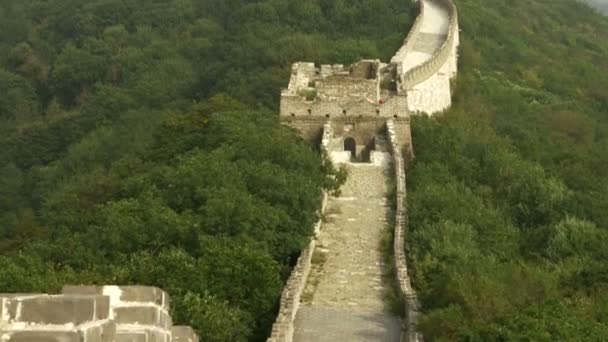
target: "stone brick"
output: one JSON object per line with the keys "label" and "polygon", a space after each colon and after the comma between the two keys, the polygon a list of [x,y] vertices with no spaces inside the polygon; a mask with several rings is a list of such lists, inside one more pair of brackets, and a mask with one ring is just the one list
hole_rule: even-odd
{"label": "stone brick", "polygon": [[0,321],[13,321],[16,319],[17,305],[19,299],[28,298],[34,298],[48,295],[30,294],[0,294]]}
{"label": "stone brick", "polygon": [[149,342],[147,341],[148,339],[147,332],[143,331],[137,332],[123,331],[117,333],[114,341],[117,342]]}
{"label": "stone brick", "polygon": [[93,326],[82,328],[80,332],[83,342],[113,342],[116,334],[116,327],[113,321],[106,321]]}
{"label": "stone brick", "polygon": [[79,286],[67,285],[62,288],[62,293],[64,294],[81,295],[99,295],[103,294],[103,287],[99,286]]}
{"label": "stone brick", "polygon": [[[65,324],[72,323],[77,325],[98,319],[104,319],[108,318],[109,309],[109,298],[102,296],[63,296],[48,296],[32,298],[19,299],[18,305],[20,314],[16,319],[22,322],[45,324]],[[15,301],[11,307],[14,308]]]}
{"label": "stone brick", "polygon": [[7,341],[8,342],[80,342],[80,338],[79,334],[75,331],[71,331],[67,332],[63,331],[60,332],[56,331],[19,331],[11,334]]}
{"label": "stone brick", "polygon": [[156,330],[134,330],[132,331],[128,330],[117,332],[115,342],[171,342],[171,336],[168,331]]}
{"label": "stone brick", "polygon": [[119,287],[122,291],[121,300],[129,302],[151,302],[168,309],[169,305],[169,296],[165,292],[160,289],[155,287],[137,286],[126,286],[124,287]]}
{"label": "stone brick", "polygon": [[[139,302],[154,303],[168,310],[169,309],[170,299],[168,294],[159,288],[146,286],[122,286],[118,287],[121,293],[120,300],[126,302]],[[105,287],[101,286],[64,286],[62,292],[65,294],[72,294],[89,295],[93,294],[102,295]]]}
{"label": "stone brick", "polygon": [[172,337],[172,341],[175,342],[199,342],[199,338],[198,337],[194,331],[190,326],[175,326],[171,328]]}
{"label": "stone brick", "polygon": [[167,313],[162,311],[160,313],[159,322],[159,326],[165,329],[169,329],[171,328],[173,324],[171,316]]}
{"label": "stone brick", "polygon": [[118,307],[114,309],[115,313],[115,322],[118,324],[135,324],[148,325],[161,326],[160,321],[160,317],[161,309],[157,307],[153,306],[131,306],[127,307]]}
{"label": "stone brick", "polygon": [[171,336],[169,332],[165,332],[156,330],[152,330],[148,331],[148,342],[171,342]]}

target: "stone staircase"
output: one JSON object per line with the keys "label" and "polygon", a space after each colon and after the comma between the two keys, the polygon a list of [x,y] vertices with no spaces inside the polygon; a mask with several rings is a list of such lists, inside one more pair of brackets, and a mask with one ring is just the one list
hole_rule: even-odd
{"label": "stone staircase", "polygon": [[392,289],[387,285],[388,269],[382,249],[383,239],[393,229],[388,224],[387,219],[391,211],[386,197],[391,170],[388,165],[378,165],[359,163],[348,163],[347,167],[349,172],[348,178],[342,189],[342,195],[329,200],[325,214],[326,219],[321,228],[313,258],[313,265],[296,319],[294,341],[399,341],[401,329],[399,317],[389,312],[385,298]]}

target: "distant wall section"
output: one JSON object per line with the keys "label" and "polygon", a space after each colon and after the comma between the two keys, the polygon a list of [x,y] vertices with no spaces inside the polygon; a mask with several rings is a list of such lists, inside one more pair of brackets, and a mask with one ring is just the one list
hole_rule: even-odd
{"label": "distant wall section", "polygon": [[[421,113],[432,114],[446,110],[451,106],[451,79],[455,77],[457,72],[457,66],[459,39],[458,11],[452,0],[419,0],[420,13],[416,19],[412,28],[403,45],[391,61],[398,71],[399,83],[399,93],[407,96],[407,110],[412,113]],[[434,51],[430,59],[408,70],[404,70],[404,64],[408,54],[413,52],[415,44],[420,40],[421,28],[428,15],[428,7],[430,3],[437,5],[445,11],[448,22],[448,31],[444,41],[438,49]]]}
{"label": "distant wall section", "polygon": [[406,157],[401,152],[405,143],[399,140],[411,136],[408,134],[405,135],[399,131],[405,128],[404,123],[397,123],[390,119],[387,123],[387,133],[392,150],[394,173],[396,185],[396,203],[393,250],[396,275],[400,293],[403,300],[405,315],[404,329],[401,339],[402,342],[416,342],[423,341],[422,335],[418,333],[419,302],[409,276],[405,251],[405,237],[407,224],[406,187]]}

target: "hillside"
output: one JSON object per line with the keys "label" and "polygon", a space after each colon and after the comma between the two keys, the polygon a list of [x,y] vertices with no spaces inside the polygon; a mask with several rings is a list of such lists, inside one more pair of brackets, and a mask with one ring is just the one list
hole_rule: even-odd
{"label": "hillside", "polygon": [[336,188],[332,170],[323,165],[321,156],[292,131],[280,125],[277,114],[279,91],[287,82],[293,60],[351,61],[364,57],[388,57],[398,48],[410,21],[407,7],[399,0],[308,2],[285,0],[246,1],[240,0],[178,0],[156,1],[132,0],[0,0],[0,292],[57,292],[64,283],[157,285],[170,293],[175,322],[194,326],[203,341],[231,341],[264,340],[274,319],[283,284],[302,247],[307,243],[318,215],[322,190]]}
{"label": "hillside", "polygon": [[[276,314],[281,288],[318,218],[322,190],[335,191],[342,179],[296,132],[280,125],[277,113],[281,88],[288,84],[291,62],[303,60],[327,63],[349,63],[365,57],[387,60],[400,46],[411,24],[413,11],[404,0],[256,0],[86,0],[0,0],[0,292],[55,292],[64,284],[141,284],[158,286],[170,292],[175,322],[194,326],[203,341],[264,341]],[[575,0],[455,0],[459,10],[462,44],[452,110],[435,118],[415,117],[412,123],[416,159],[408,170],[408,255],[424,313],[420,327],[427,340],[534,340],[601,340],[608,335],[608,82],[608,19]]]}
{"label": "hillside", "polygon": [[420,117],[413,121],[413,136],[417,159],[409,172],[408,202],[410,217],[408,244],[415,275],[414,283],[421,295],[424,315],[422,329],[429,340],[509,341],[514,340],[553,341],[557,340],[600,341],[608,334],[608,279],[607,275],[608,209],[608,20],[575,1],[562,0],[508,1],[458,0],[462,34],[460,69],[456,83],[453,108],[443,116],[431,119]]}

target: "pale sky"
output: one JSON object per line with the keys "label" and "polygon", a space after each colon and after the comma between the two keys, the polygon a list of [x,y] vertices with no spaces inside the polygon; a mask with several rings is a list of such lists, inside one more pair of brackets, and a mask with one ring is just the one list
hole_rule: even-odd
{"label": "pale sky", "polygon": [[608,0],[586,0],[590,3],[594,5],[595,5],[595,7],[602,9],[606,12],[608,11]]}

